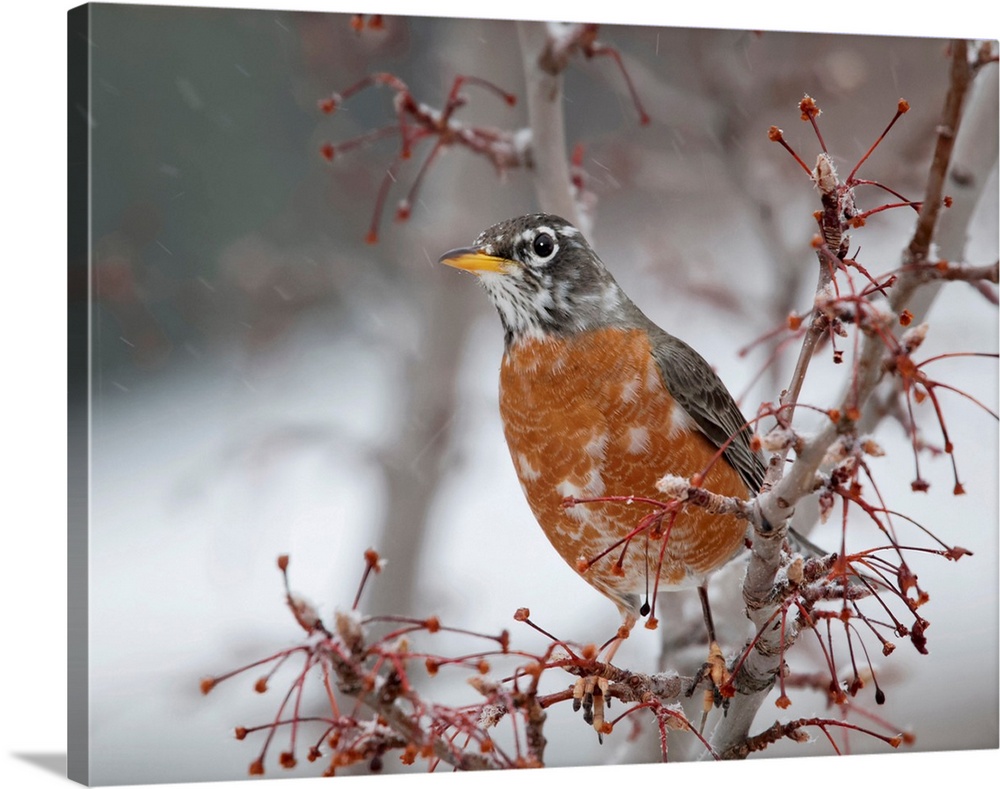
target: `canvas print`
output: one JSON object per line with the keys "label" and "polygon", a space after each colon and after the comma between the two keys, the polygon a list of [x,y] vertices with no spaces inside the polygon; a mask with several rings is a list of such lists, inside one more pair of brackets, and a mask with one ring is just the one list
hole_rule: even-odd
{"label": "canvas print", "polygon": [[93,3],[69,12],[70,778],[93,785],[571,767],[883,753],[904,764],[912,752],[997,749],[998,304],[997,41],[622,25]]}

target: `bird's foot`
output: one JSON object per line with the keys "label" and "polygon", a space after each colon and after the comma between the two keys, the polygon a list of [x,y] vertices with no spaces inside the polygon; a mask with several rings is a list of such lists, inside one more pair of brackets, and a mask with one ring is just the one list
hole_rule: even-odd
{"label": "bird's foot", "polygon": [[[610,733],[612,729],[611,723],[605,720],[605,708],[610,705],[609,682],[605,676],[596,673],[582,677],[576,681],[573,691],[573,710],[578,711],[582,708],[585,722],[593,727],[598,735],[599,742],[603,743],[603,736]],[[613,638],[609,639],[599,650],[591,645],[584,649],[583,654],[584,659],[603,662],[608,667],[621,644],[627,639],[636,621],[635,616],[626,611],[621,625]]]}
{"label": "bird's foot", "polygon": [[603,735],[610,730],[610,725],[606,726],[604,714],[606,706],[610,705],[610,698],[607,694],[608,686],[608,680],[597,676],[580,677],[574,685],[573,696],[573,711],[579,711],[582,707],[584,721],[593,727],[598,734],[599,742],[603,742]]}
{"label": "bird's foot", "polygon": [[703,709],[699,732],[703,731],[709,713],[714,706],[723,706],[727,701],[721,689],[728,684],[731,678],[731,674],[727,668],[725,659],[718,643],[713,640],[710,645],[708,658],[696,674],[693,687],[697,686],[703,680],[708,679],[712,685],[704,691],[703,700]]}

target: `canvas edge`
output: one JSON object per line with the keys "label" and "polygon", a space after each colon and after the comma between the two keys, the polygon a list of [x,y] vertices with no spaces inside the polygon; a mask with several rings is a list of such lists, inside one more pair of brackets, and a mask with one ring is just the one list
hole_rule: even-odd
{"label": "canvas edge", "polygon": [[68,579],[67,690],[67,778],[86,785],[89,781],[89,667],[88,644],[89,555],[89,429],[90,419],[89,330],[91,283],[90,272],[90,72],[90,39],[91,7],[83,4],[67,11],[67,431],[67,575]]}

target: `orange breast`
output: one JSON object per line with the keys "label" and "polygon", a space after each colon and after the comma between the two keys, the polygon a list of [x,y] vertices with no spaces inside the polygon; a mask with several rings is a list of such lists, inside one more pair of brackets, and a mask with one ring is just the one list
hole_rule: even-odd
{"label": "orange breast", "polygon": [[[646,532],[622,542],[655,507],[640,503],[596,502],[564,507],[564,498],[645,497],[663,500],[654,483],[667,472],[685,477],[704,472],[716,451],[666,390],[645,331],[598,330],[566,339],[527,339],[514,346],[504,355],[500,380],[500,409],[507,441],[515,468],[534,516],[559,554],[591,584],[625,608],[635,607],[625,597],[651,590],[658,571],[660,589],[699,585],[708,574],[732,558],[744,543],[745,523],[735,517],[712,515],[697,507],[686,507],[663,521],[666,544],[661,562],[661,543]],[[706,489],[727,496],[749,497],[745,484],[727,461],[712,463],[703,483]]]}

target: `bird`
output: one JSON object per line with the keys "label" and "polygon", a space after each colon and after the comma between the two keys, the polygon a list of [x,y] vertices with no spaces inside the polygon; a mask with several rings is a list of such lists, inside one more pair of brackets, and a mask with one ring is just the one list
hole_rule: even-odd
{"label": "bird", "polygon": [[766,466],[742,411],[711,365],[690,345],[660,328],[628,297],[578,228],[557,215],[537,213],[502,221],[483,231],[470,246],[451,250],[439,258],[443,264],[475,274],[498,313],[505,336],[499,379],[499,411],[514,468],[533,515],[557,553],[586,581],[616,605],[623,619],[616,638],[609,642],[607,662],[641,616],[649,614],[649,592],[698,588],[712,645],[716,642],[705,586],[710,575],[736,557],[747,545],[747,522],[733,514],[717,514],[695,506],[680,506],[656,519],[647,501],[663,499],[656,482],[666,474],[698,479],[702,487],[719,495],[749,500],[761,490]]}

